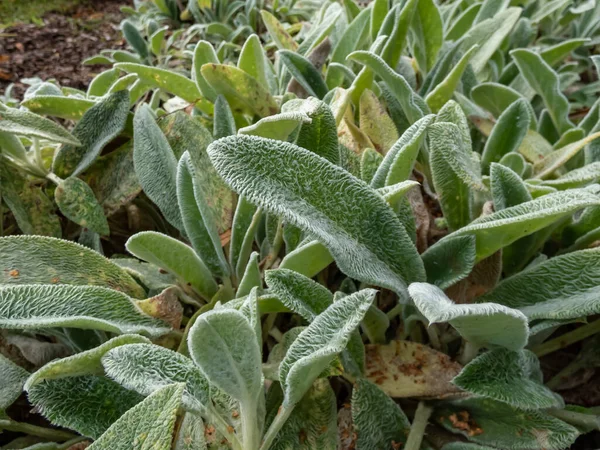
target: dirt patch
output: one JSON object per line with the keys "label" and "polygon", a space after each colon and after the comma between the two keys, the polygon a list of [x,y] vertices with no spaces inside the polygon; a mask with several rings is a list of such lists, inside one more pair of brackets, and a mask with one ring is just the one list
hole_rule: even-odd
{"label": "dirt patch", "polygon": [[43,16],[43,26],[32,24],[20,24],[4,29],[0,35],[0,94],[4,93],[6,89],[12,82],[16,84],[12,95],[20,100],[27,86],[19,81],[24,78],[38,77],[45,81],[55,79],[60,85],[84,90],[94,76],[107,66],[84,66],[80,63],[85,59],[96,54],[101,50],[123,48],[125,44],[119,30],[119,23],[124,18],[119,6],[132,4],[127,0],[104,0],[86,2],[65,13],[48,13]]}

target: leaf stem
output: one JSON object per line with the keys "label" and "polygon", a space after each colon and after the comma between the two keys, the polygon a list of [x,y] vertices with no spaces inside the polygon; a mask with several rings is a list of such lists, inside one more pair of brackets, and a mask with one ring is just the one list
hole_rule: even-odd
{"label": "leaf stem", "polygon": [[0,430],[20,432],[53,441],[65,441],[73,439],[79,436],[70,432],[42,427],[26,423],[17,422],[11,419],[0,419]]}
{"label": "leaf stem", "polygon": [[265,436],[262,444],[259,450],[268,450],[271,446],[276,436],[291,414],[295,406],[295,405],[290,406],[286,407],[282,405],[270,426]]}
{"label": "leaf stem", "polygon": [[553,352],[567,347],[588,337],[600,332],[600,319],[583,326],[579,327],[574,330],[532,348],[532,350],[539,358]]}
{"label": "leaf stem", "polygon": [[54,174],[55,173],[50,172],[45,175],[47,179],[51,181],[57,185],[61,183],[62,181],[63,180]]}
{"label": "leaf stem", "polygon": [[465,341],[461,354],[459,355],[457,359],[460,364],[464,366],[476,357],[479,351],[480,347],[475,345],[469,341]]}
{"label": "leaf stem", "polygon": [[418,405],[409,434],[407,441],[404,448],[406,450],[419,450],[420,448],[428,421],[434,409],[421,401]]}
{"label": "leaf stem", "polygon": [[558,418],[574,426],[583,428],[587,430],[600,430],[600,419],[597,415],[593,414],[587,414],[581,413],[574,411],[570,411],[563,409],[553,408],[546,411],[553,416]]}
{"label": "leaf stem", "polygon": [[248,409],[241,407],[242,434],[243,442],[243,450],[254,450],[258,448],[260,442],[260,438],[257,420],[258,416],[257,412],[258,408],[255,404],[252,404],[252,408],[248,408]]}

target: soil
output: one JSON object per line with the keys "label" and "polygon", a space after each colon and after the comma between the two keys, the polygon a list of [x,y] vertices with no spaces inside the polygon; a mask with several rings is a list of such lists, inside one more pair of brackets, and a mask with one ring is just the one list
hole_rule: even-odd
{"label": "soil", "polygon": [[0,31],[0,95],[4,94],[5,90],[12,83],[16,83],[11,96],[21,99],[27,85],[19,81],[24,78],[38,77],[45,81],[55,79],[60,85],[80,89],[85,89],[93,77],[107,66],[84,66],[80,63],[85,59],[98,53],[102,50],[123,48],[125,44],[119,30],[119,23],[124,17],[119,7],[133,2],[125,0],[96,0],[83,2],[66,13],[47,13],[42,17],[43,25],[29,24],[19,24]]}

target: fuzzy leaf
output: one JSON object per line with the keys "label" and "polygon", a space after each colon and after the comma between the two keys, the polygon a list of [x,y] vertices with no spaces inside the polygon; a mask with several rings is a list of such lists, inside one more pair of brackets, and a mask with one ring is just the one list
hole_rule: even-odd
{"label": "fuzzy leaf", "polygon": [[285,395],[284,402],[284,407],[289,407],[298,403],[316,379],[331,362],[336,355],[344,350],[354,329],[358,326],[374,299],[376,291],[370,289],[366,289],[343,298],[330,306],[311,323],[298,337],[292,344],[281,364],[279,372]]}
{"label": "fuzzy leaf", "polygon": [[569,319],[596,314],[600,311],[600,288],[600,249],[595,248],[570,253],[554,257],[548,260],[516,274],[500,282],[496,288],[483,296],[478,300],[497,303],[521,310],[530,320],[539,319]]}
{"label": "fuzzy leaf", "polygon": [[525,49],[512,50],[511,54],[520,72],[527,82],[542,98],[556,128],[561,134],[573,127],[572,122],[568,119],[569,109],[569,104],[567,98],[562,94],[558,75],[543,59],[540,55],[532,51]]}
{"label": "fuzzy leaf", "polygon": [[42,188],[32,181],[22,172],[9,167],[6,163],[2,162],[0,166],[0,188],[2,192],[2,199],[12,212],[19,228],[24,234],[50,236],[60,238],[62,234],[61,223],[55,212],[55,207]]}
{"label": "fuzzy leaf", "polygon": [[444,28],[440,11],[436,3],[432,0],[420,0],[417,5],[417,9],[411,23],[412,33],[410,40],[413,54],[422,73],[427,73],[433,68],[444,41]]}
{"label": "fuzzy leaf", "polygon": [[153,87],[162,89],[191,103],[195,103],[203,98],[195,82],[180,74],[169,70],[140,64],[130,63],[117,63],[113,67],[128,73],[136,74],[141,80]]}
{"label": "fuzzy leaf", "polygon": [[337,408],[335,394],[327,379],[318,379],[298,403],[278,434],[270,449],[275,450],[310,450],[314,449],[331,450],[337,450]]}
{"label": "fuzzy leaf", "polygon": [[90,350],[78,353],[72,356],[52,361],[45,365],[35,372],[28,378],[24,387],[27,392],[34,386],[46,380],[87,375],[102,375],[104,371],[101,362],[102,357],[108,352],[113,349],[120,346],[135,343],[150,343],[150,341],[142,336],[134,335],[122,335],[114,338],[97,347]]}
{"label": "fuzzy leaf", "polygon": [[475,265],[476,255],[476,240],[474,236],[470,235],[464,236],[457,236],[444,240],[444,242],[429,248],[421,255],[426,269],[428,283],[436,285],[441,289],[445,289],[468,276]]}
{"label": "fuzzy leaf", "polygon": [[243,71],[235,67],[223,64],[205,64],[201,69],[202,76],[211,86],[217,93],[224,96],[233,110],[248,111],[263,117],[278,113],[279,108],[275,100],[267,90],[254,78]]}
{"label": "fuzzy leaf", "polygon": [[126,388],[145,396],[174,383],[185,383],[185,391],[183,397],[183,404],[187,409],[200,413],[204,413],[210,401],[210,395],[208,381],[192,360],[180,354],[157,345],[140,343],[120,346],[111,350],[102,357],[101,364],[106,372],[107,376]]}
{"label": "fuzzy leaf", "polygon": [[144,191],[149,198],[158,206],[169,223],[179,229],[183,229],[182,219],[177,202],[176,185],[177,160],[166,138],[155,121],[152,113],[148,105],[144,104],[136,112],[134,120],[134,149],[133,156],[135,170]]}
{"label": "fuzzy leaf", "polygon": [[0,377],[2,380],[2,384],[0,387],[0,411],[2,411],[9,407],[21,394],[24,384],[29,376],[28,372],[1,354],[0,355]]}
{"label": "fuzzy leaf", "polygon": [[590,183],[596,182],[600,180],[600,161],[588,164],[581,168],[569,171],[568,173],[556,179],[544,181],[544,185],[552,187],[561,190],[565,190],[580,187]]}
{"label": "fuzzy leaf", "polygon": [[306,58],[301,55],[289,50],[279,50],[278,54],[281,61],[289,71],[294,78],[306,91],[309,95],[321,99],[327,94],[328,89],[323,78],[315,66]]}
{"label": "fuzzy leaf", "polygon": [[376,450],[392,448],[393,445],[405,444],[411,426],[408,419],[400,407],[390,397],[374,384],[365,379],[358,379],[353,389],[351,404],[353,424],[357,435],[356,448],[362,450]]}
{"label": "fuzzy leaf", "polygon": [[270,270],[265,273],[265,280],[271,292],[276,295],[281,302],[288,308],[303,317],[306,321],[311,322],[320,314],[328,308],[333,302],[333,296],[328,289],[316,282],[294,271],[280,268],[276,270]]}
{"label": "fuzzy leaf", "polygon": [[435,116],[429,115],[420,119],[407,129],[391,148],[378,168],[370,184],[374,188],[380,188],[398,183],[407,180],[410,176],[419,152],[421,144],[425,136],[425,131]]}
{"label": "fuzzy leaf", "polygon": [[[222,139],[210,145],[208,152],[216,169],[232,188],[269,211],[282,216],[291,223],[315,234],[329,249],[345,275],[405,293],[405,280],[424,279],[424,271],[413,244],[393,212],[376,192],[344,170],[306,150],[291,144],[249,136],[239,136]],[[379,217],[376,222],[363,220],[372,215]],[[303,171],[295,170],[297,166],[303,166]],[[279,167],[278,172],[271,171],[272,167]],[[379,239],[386,235],[386,243]],[[344,185],[344,190],[340,191],[339,186]]]}
{"label": "fuzzy leaf", "polygon": [[40,410],[40,412],[54,424],[72,429],[86,436],[96,439],[127,411],[141,401],[142,397],[138,394],[123,388],[114,382],[104,377],[89,375],[88,376],[70,377],[53,380],[48,380],[31,387],[28,393],[29,401]]}
{"label": "fuzzy leaf", "polygon": [[552,408],[560,408],[564,405],[561,399],[548,388],[543,385],[542,375],[538,359],[534,354],[526,350],[516,352],[499,348],[487,352],[478,357],[465,366],[459,375],[452,380],[455,385],[474,395],[493,399],[523,410],[532,410]]}
{"label": "fuzzy leaf", "polygon": [[542,448],[549,450],[561,450],[569,447],[579,435],[578,429],[542,411],[520,411],[506,404],[489,399],[466,399],[436,410],[434,417],[443,427],[452,432],[461,434],[474,443],[509,450],[537,450]]}
{"label": "fuzzy leaf", "polygon": [[124,414],[101,436],[88,448],[92,450],[143,450],[147,449],[158,450],[170,450],[178,411],[181,401],[184,385],[178,384],[168,386],[154,393]]}
{"label": "fuzzy leaf", "polygon": [[281,110],[290,112],[303,113],[307,115],[310,121],[301,125],[296,142],[297,145],[311,151],[335,164],[339,162],[339,154],[336,122],[333,113],[327,104],[314,98],[310,98],[305,100],[294,100],[287,102]]}
{"label": "fuzzy leaf", "polygon": [[59,183],[56,188],[55,193],[55,200],[61,212],[68,218],[82,227],[88,229],[101,235],[106,235],[110,234],[109,226],[102,207],[98,202],[92,189],[81,179],[74,177],[69,177]]}
{"label": "fuzzy leaf", "polygon": [[237,400],[243,405],[249,408],[256,407],[258,400],[258,396],[262,391],[261,354],[254,331],[245,317],[239,311],[222,309],[208,312],[199,316],[190,330],[188,338],[188,344],[191,356],[206,376],[209,382]]}
{"label": "fuzzy leaf", "polygon": [[493,201],[495,210],[497,211],[526,202],[531,201],[532,198],[525,184],[517,174],[511,169],[500,164],[492,163],[491,168],[491,174],[490,181]]}
{"label": "fuzzy leaf", "polygon": [[72,133],[81,142],[81,146],[69,145],[62,146],[55,155],[53,162],[53,170],[56,175],[63,178],[70,176],[77,176],[89,167],[98,157],[105,146],[123,131],[129,112],[129,91],[118,91],[102,99],[87,111],[73,129]]}
{"label": "fuzzy leaf", "polygon": [[424,283],[414,283],[409,286],[409,292],[417,307],[430,323],[448,322],[467,340],[476,346],[503,347],[513,350],[520,350],[526,345],[528,336],[528,327],[526,315],[517,310],[493,303],[467,304],[454,304],[438,287]]}
{"label": "fuzzy leaf", "polygon": [[75,146],[81,145],[79,139],[54,122],[37,114],[24,110],[6,107],[0,103],[0,132],[10,133],[18,136],[22,136],[40,138],[59,143],[68,144]]}
{"label": "fuzzy leaf", "polygon": [[211,298],[217,291],[217,285],[209,270],[193,249],[180,241],[160,233],[149,231],[135,234],[129,238],[126,244],[127,250],[135,256],[147,262],[151,263],[168,271],[185,283],[189,283],[196,291],[207,298]]}
{"label": "fuzzy leaf", "polygon": [[280,49],[285,49],[295,51],[298,47],[298,45],[283,27],[283,26],[272,14],[265,10],[261,10],[260,14],[266,28],[276,46]]}
{"label": "fuzzy leaf", "polygon": [[91,285],[104,287],[123,292],[135,298],[141,298],[145,295],[144,291],[127,272],[98,253],[76,243],[47,237],[35,236],[8,236],[0,239],[0,262],[2,269],[0,273],[0,285],[29,284],[48,284]]}
{"label": "fuzzy leaf", "polygon": [[574,157],[587,145],[600,137],[600,132],[597,132],[577,141],[562,147],[548,154],[540,161],[536,161],[533,167],[534,173],[536,178],[545,178],[551,175]]}
{"label": "fuzzy leaf", "polygon": [[521,238],[541,229],[564,217],[571,215],[575,212],[586,207],[600,204],[600,198],[591,188],[575,189],[564,192],[552,193],[518,205],[498,211],[478,219],[445,238],[439,241],[437,245],[452,236],[469,235],[475,235],[477,243],[477,261],[484,259],[497,251]]}
{"label": "fuzzy leaf", "polygon": [[504,155],[518,150],[529,128],[530,120],[527,103],[523,98],[516,101],[503,111],[493,129],[491,134],[486,142],[481,159],[482,170],[487,173],[491,163],[498,162]]}
{"label": "fuzzy leaf", "polygon": [[103,330],[115,333],[140,333],[152,336],[159,336],[169,331],[164,322],[144,315],[129,297],[119,292],[100,287],[59,285],[21,285],[0,288],[0,326],[9,329],[28,329],[62,327]]}
{"label": "fuzzy leaf", "polygon": [[285,112],[266,117],[260,120],[254,124],[240,129],[238,133],[285,141],[299,127],[304,124],[311,123],[311,120],[305,113],[298,111],[292,112]]}
{"label": "fuzzy leaf", "polygon": [[262,47],[260,39],[256,34],[252,34],[245,42],[240,53],[237,66],[242,70],[260,82],[261,85],[266,88],[272,93],[276,87],[276,83],[273,70],[270,62],[267,58]]}

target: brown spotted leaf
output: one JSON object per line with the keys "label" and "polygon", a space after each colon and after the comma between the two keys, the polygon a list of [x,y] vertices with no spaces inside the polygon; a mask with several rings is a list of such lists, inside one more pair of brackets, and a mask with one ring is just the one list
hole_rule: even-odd
{"label": "brown spotted leaf", "polygon": [[462,392],[450,382],[461,371],[461,366],[448,356],[420,343],[405,341],[394,341],[386,345],[371,344],[366,346],[366,378],[377,385],[390,396],[396,398],[414,397],[443,398],[454,396]]}

